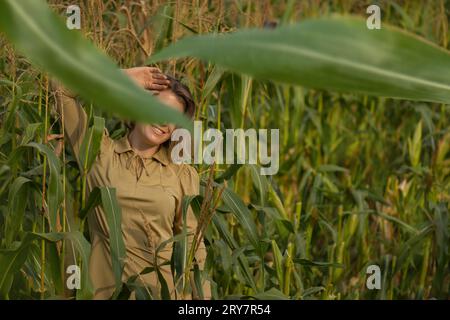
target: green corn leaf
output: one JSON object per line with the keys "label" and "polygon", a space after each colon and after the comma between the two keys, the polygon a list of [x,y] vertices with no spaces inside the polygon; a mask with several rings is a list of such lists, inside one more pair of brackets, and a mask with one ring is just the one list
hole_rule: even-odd
{"label": "green corn leaf", "polygon": [[91,245],[86,239],[81,232],[77,231],[65,233],[65,238],[69,240],[76,248],[80,255],[82,264],[81,269],[81,287],[76,293],[76,299],[87,300],[92,299],[93,295],[93,287],[90,279],[89,270],[89,261],[91,250]]}
{"label": "green corn leaf", "polygon": [[155,16],[155,20],[153,24],[155,28],[153,29],[156,31],[154,36],[155,42],[155,49],[157,50],[161,49],[170,38],[172,30],[173,24],[173,19],[170,18],[173,14],[173,6],[168,4],[162,6],[158,11],[157,15]]}
{"label": "green corn leaf", "polygon": [[32,123],[28,125],[25,129],[25,130],[21,143],[21,145],[23,145],[27,144],[33,140],[35,136],[37,131],[41,130],[41,129],[43,126],[44,125],[40,122],[36,123]]}
{"label": "green corn leaf", "polygon": [[218,83],[222,77],[224,73],[223,69],[217,66],[214,66],[211,72],[208,77],[201,94],[201,101],[203,101],[208,97],[209,97],[212,92],[217,86]]}
{"label": "green corn leaf", "polygon": [[412,139],[408,139],[408,148],[409,156],[411,164],[413,167],[417,167],[419,165],[422,146],[422,121],[420,121],[416,127],[414,134]]}
{"label": "green corn leaf", "polygon": [[325,288],[321,286],[316,286],[318,287],[313,287],[306,289],[303,293],[301,297],[302,297],[302,299],[308,298],[307,297],[315,294],[325,290]]}
{"label": "green corn leaf", "polygon": [[8,200],[8,214],[5,226],[5,243],[7,248],[14,241],[16,236],[22,225],[25,211],[25,208],[27,204],[29,188],[28,185],[32,183],[32,181],[24,177],[18,176],[20,177],[16,178],[10,187],[9,191]]}
{"label": "green corn leaf", "polygon": [[51,10],[44,0],[6,0],[0,2],[0,29],[30,61],[54,75],[67,87],[87,99],[94,101],[98,106],[132,120],[151,123],[156,122],[167,122],[176,123],[191,129],[191,122],[179,112],[165,106],[144,89],[139,87],[116,67],[115,64],[84,38],[76,31],[67,29],[62,20]]}
{"label": "green corn leaf", "polygon": [[237,172],[242,166],[242,164],[232,164],[218,177],[214,180],[218,183],[221,183],[226,180],[230,180]]}
{"label": "green corn leaf", "polygon": [[162,273],[159,268],[156,268],[157,276],[158,276],[158,280],[161,286],[161,290],[160,295],[161,293],[161,299],[166,300],[170,300],[171,298],[169,289],[166,281]]}
{"label": "green corn leaf", "polygon": [[105,122],[104,118],[95,116],[93,118],[93,125],[88,131],[83,140],[82,144],[80,148],[80,158],[82,170],[86,173],[90,170],[100,150],[101,144],[102,139],[105,128]]}
{"label": "green corn leaf", "polygon": [[12,284],[15,273],[19,272],[26,260],[30,251],[31,242],[37,239],[43,239],[52,242],[60,241],[64,236],[63,234],[53,233],[40,234],[34,233],[27,233],[21,243],[16,248],[12,249],[0,250],[0,297],[4,298],[8,298],[8,293]]}
{"label": "green corn leaf", "polygon": [[94,208],[102,203],[101,193],[100,189],[96,187],[90,193],[88,199],[84,208],[80,211],[79,216],[80,219],[84,220],[87,216]]}
{"label": "green corn leaf", "polygon": [[[197,198],[201,198],[201,196],[194,196],[184,196],[182,200],[181,210],[182,214],[183,228],[181,234],[177,235],[179,238],[179,240],[175,242],[174,246],[173,255],[173,268],[175,272],[175,276],[174,279],[176,284],[180,277],[184,275],[184,271],[186,267],[188,260],[188,247],[187,220],[187,213],[190,205],[193,200]],[[182,289],[184,286],[184,278],[180,285]],[[162,247],[160,245],[158,248]]]}
{"label": "green corn leaf", "polygon": [[63,276],[61,272],[61,260],[64,257],[60,257],[57,246],[56,242],[51,242],[46,246],[47,254],[47,258],[49,269],[50,274],[52,279],[56,294],[60,295],[64,295],[64,285]]}
{"label": "green corn leaf", "polygon": [[432,205],[434,213],[435,237],[436,241],[437,255],[436,274],[433,280],[432,289],[436,296],[444,300],[447,293],[446,292],[445,278],[448,274],[448,268],[450,260],[450,255],[449,246],[450,242],[449,215],[449,202],[440,202]]}
{"label": "green corn leaf", "polygon": [[0,250],[0,296],[3,300],[8,298],[8,293],[11,287],[13,279],[15,273],[18,272],[25,261],[28,255],[28,246],[21,246],[16,250]]}
{"label": "green corn leaf", "polygon": [[247,247],[239,247],[238,249],[233,251],[232,258],[233,261],[239,265],[239,269],[241,273],[243,282],[245,283],[253,289],[253,291],[258,291],[257,287],[256,286],[255,280],[253,276],[253,272],[250,266],[248,258],[245,256],[244,252],[246,248]]}
{"label": "green corn leaf", "polygon": [[264,292],[262,292],[248,297],[250,297],[259,300],[288,300],[290,299],[279,290],[275,288],[272,288]]}
{"label": "green corn leaf", "polygon": [[225,220],[222,216],[218,215],[213,215],[212,220],[220,235],[221,239],[223,239],[227,244],[230,248],[232,250],[236,250],[239,246],[236,241],[230,233],[228,229],[227,224]]}
{"label": "green corn leaf", "polygon": [[328,165],[320,165],[317,169],[317,171],[322,172],[348,172],[348,169],[335,165],[330,164]]}
{"label": "green corn leaf", "polygon": [[[229,247],[233,252],[239,250],[239,245],[233,237],[228,229],[227,225],[224,218],[220,215],[216,214],[212,216],[212,220],[220,235],[221,239],[223,239]],[[237,258],[239,267],[246,280],[246,281],[253,290],[256,291],[256,284],[249,266],[247,260],[244,255],[238,255]]]}
{"label": "green corn leaf", "polygon": [[256,165],[247,165],[250,169],[253,184],[258,193],[259,197],[260,204],[263,208],[266,205],[267,201],[267,196],[270,189],[270,186],[268,181],[267,180],[266,176],[260,175],[259,171],[259,167]]}
{"label": "green corn leaf", "polygon": [[42,154],[44,154],[47,158],[48,165],[50,170],[50,178],[48,184],[47,197],[47,201],[49,218],[49,222],[51,231],[56,232],[56,223],[60,205],[63,199],[64,195],[61,180],[60,181],[61,173],[61,166],[59,160],[54,153],[48,146],[33,142],[24,146],[28,147],[32,147],[38,150]]}
{"label": "green corn leaf", "polygon": [[298,258],[294,258],[293,261],[296,264],[303,265],[301,266],[316,267],[329,267],[342,268],[343,266],[342,264],[329,262],[325,262],[313,261],[306,259]]}
{"label": "green corn leaf", "polygon": [[23,94],[21,87],[16,85],[12,82],[4,79],[0,79],[0,84],[7,86],[14,86],[15,90],[16,90],[14,95],[7,109],[6,115],[2,121],[2,125],[0,128],[1,135],[0,136],[0,147],[9,140],[11,129],[14,123],[15,118],[17,109],[21,98]]}
{"label": "green corn leaf", "polygon": [[244,229],[249,240],[257,252],[260,252],[259,237],[257,231],[256,226],[254,222],[250,211],[241,199],[234,192],[227,188],[225,188],[222,194],[222,198],[225,204],[228,206]]}
{"label": "green corn leaf", "polygon": [[147,62],[155,62],[170,58],[193,57],[210,61],[235,72],[247,74],[259,78],[323,89],[345,92],[356,92],[381,96],[446,103],[450,103],[450,56],[448,52],[412,34],[407,33],[384,23],[382,29],[373,31],[367,28],[365,19],[350,17],[332,17],[305,21],[299,24],[284,26],[271,30],[244,30],[229,34],[195,36],[180,40],[152,56]]}
{"label": "green corn leaf", "polygon": [[102,187],[100,189],[101,199],[109,230],[109,239],[111,251],[112,267],[113,271],[114,271],[116,287],[114,296],[120,293],[122,285],[122,274],[124,266],[126,254],[125,246],[122,233],[121,219],[122,221],[121,209],[117,201],[115,188]]}
{"label": "green corn leaf", "polygon": [[204,298],[203,288],[202,283],[202,277],[201,272],[197,263],[195,266],[194,264],[194,282],[198,298],[198,299],[203,300]]}
{"label": "green corn leaf", "polygon": [[275,265],[275,269],[277,276],[279,285],[279,289],[284,287],[284,278],[283,273],[284,275],[283,264],[283,258],[280,250],[275,240],[272,240],[272,246],[274,257]]}

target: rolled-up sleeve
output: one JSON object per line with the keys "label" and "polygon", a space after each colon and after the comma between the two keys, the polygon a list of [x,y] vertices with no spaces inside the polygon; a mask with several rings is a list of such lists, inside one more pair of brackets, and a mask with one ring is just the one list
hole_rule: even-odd
{"label": "rolled-up sleeve", "polygon": [[77,100],[76,95],[65,88],[57,80],[52,80],[51,85],[55,93],[56,101],[56,109],[60,116],[64,127],[64,131],[65,135],[68,139],[70,144],[73,149],[76,158],[79,164],[80,162],[79,156],[80,154],[80,148],[86,132],[88,118],[84,110]]}

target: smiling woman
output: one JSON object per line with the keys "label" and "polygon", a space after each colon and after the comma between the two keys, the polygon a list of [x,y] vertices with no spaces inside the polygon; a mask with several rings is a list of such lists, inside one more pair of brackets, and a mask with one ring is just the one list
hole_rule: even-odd
{"label": "smiling woman", "polygon": [[[217,299],[449,299],[449,293],[450,125],[449,1],[378,1],[382,14],[382,29],[367,28],[367,0],[301,1],[256,1],[0,0],[0,114],[0,299],[62,299],[76,294],[76,299],[114,299],[191,298],[191,287],[198,290],[193,296]],[[178,154],[196,166],[176,165],[167,153],[172,123],[189,130],[199,147],[192,155],[184,147]],[[187,78],[198,108],[193,126],[191,95],[178,93],[184,88],[154,68],[132,68],[121,71],[116,67],[157,62],[164,69]],[[87,102],[84,110],[73,94],[60,87],[57,91],[59,113],[48,112],[55,103],[49,85],[50,75]],[[68,5],[79,4],[81,30],[69,30],[65,22]],[[237,147],[238,135],[244,137],[246,150],[258,146],[257,152],[247,152],[241,165],[237,148],[228,148],[227,133]],[[368,267],[377,265],[381,273],[379,291],[368,286]],[[221,164],[215,136],[222,138],[232,160]],[[250,163],[251,154],[259,156],[259,164]],[[75,152],[66,149],[61,137],[69,142]],[[69,273],[80,280],[69,286]],[[273,169],[271,176],[263,176],[263,169]],[[134,121],[126,131],[123,120]],[[195,231],[192,249],[187,248]],[[193,309],[183,308],[186,315]]]}
{"label": "smiling woman", "polygon": [[[172,164],[166,144],[175,128],[174,124],[154,125],[137,123],[131,125],[130,133],[118,140],[111,139],[105,129],[101,143],[100,151],[87,176],[88,190],[92,190],[97,187],[112,187],[116,189],[117,200],[122,211],[122,232],[126,249],[126,256],[122,278],[124,282],[136,275],[140,283],[146,287],[153,298],[161,298],[160,290],[167,288],[172,299],[187,298],[176,290],[169,263],[172,255],[172,248],[164,247],[164,243],[183,230],[181,207],[183,195],[197,195],[199,191],[199,177],[194,168],[187,165]],[[94,214],[88,215],[88,223],[92,246],[89,271],[94,288],[94,299],[108,299],[113,295],[115,288],[115,279],[112,262],[108,225],[102,207],[97,207]],[[162,103],[181,112],[191,112],[193,107],[184,101],[192,99],[186,87],[185,97],[181,97],[173,88],[180,85],[175,79],[168,80],[157,68],[142,67],[124,71],[140,85],[156,94]],[[80,156],[80,146],[86,131],[86,114],[71,93],[56,84],[58,108],[64,115],[64,128],[78,161]],[[190,244],[197,227],[197,222],[193,212],[190,208],[187,213],[186,226],[189,233],[188,242]],[[205,247],[202,240],[195,257],[200,269],[203,269],[206,255]],[[204,283],[203,297],[209,299],[210,293],[208,285]],[[153,268],[160,270],[140,275],[144,268]],[[192,298],[199,298],[194,289]],[[163,246],[161,250],[156,249]]]}
{"label": "smiling woman", "polygon": [[[132,68],[124,71],[129,75],[140,85],[147,89],[152,91],[157,97],[160,102],[178,111],[186,114],[189,118],[193,117],[195,109],[195,104],[192,96],[188,88],[172,76],[160,74],[158,69],[154,68]],[[145,157],[151,156],[159,147],[159,145],[163,145],[169,149],[171,136],[175,128],[175,124],[155,124],[149,125],[145,123],[139,123],[126,121],[126,124],[130,132],[129,138],[132,145],[136,152]],[[148,74],[152,76],[151,80],[147,79]]]}

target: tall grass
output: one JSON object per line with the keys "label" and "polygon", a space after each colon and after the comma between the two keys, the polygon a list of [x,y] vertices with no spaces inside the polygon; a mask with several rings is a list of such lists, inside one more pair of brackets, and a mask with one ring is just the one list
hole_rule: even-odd
{"label": "tall grass", "polygon": [[[201,276],[212,280],[213,298],[367,299],[449,299],[449,228],[448,215],[450,195],[450,111],[448,104],[405,101],[360,94],[338,93],[253,79],[195,59],[171,60],[159,65],[166,71],[183,77],[191,88],[198,103],[196,118],[211,128],[280,128],[280,172],[272,177],[259,176],[254,166],[197,166],[202,178],[202,196],[187,200],[202,219],[208,252],[206,271]],[[69,149],[61,150],[61,143],[51,135],[62,133],[58,114],[53,112],[54,98],[46,74],[32,66],[5,38],[0,37],[1,126],[0,149],[0,297],[12,299],[30,298],[39,299],[69,296],[65,289],[65,267],[74,260],[85,266],[90,251],[84,219],[96,199],[88,200],[83,191],[83,174]],[[123,1],[80,1],[83,33],[123,68],[144,64],[149,56],[185,35],[232,31],[245,27],[261,27],[272,21],[287,24],[332,13],[365,15],[366,1],[196,1],[192,3],[181,1],[147,4]],[[383,11],[383,20],[423,37],[446,49],[448,44],[448,3],[442,0],[429,2],[411,1],[380,1]],[[101,116],[106,119],[105,125],[113,138],[123,136],[125,128],[119,119],[86,103],[94,130]],[[382,290],[368,290],[366,286],[366,267],[372,264],[378,264],[382,271]],[[51,1],[52,8],[62,15],[70,1]],[[84,286],[77,293],[78,298],[90,298],[90,286]],[[175,259],[178,266],[186,267],[190,262]],[[82,283],[87,283],[87,269],[83,268]]]}

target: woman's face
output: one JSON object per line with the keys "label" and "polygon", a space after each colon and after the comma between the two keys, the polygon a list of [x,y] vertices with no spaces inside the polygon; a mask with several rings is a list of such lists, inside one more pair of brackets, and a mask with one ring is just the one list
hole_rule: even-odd
{"label": "woman's face", "polygon": [[[165,142],[170,139],[172,133],[176,127],[174,124],[160,124],[162,125],[154,124],[136,123],[136,124],[133,130],[135,134],[139,135],[139,139],[150,146],[159,145]],[[184,106],[177,97],[169,88],[165,90],[160,92],[156,96],[163,104],[167,105],[167,107],[175,109],[181,112],[184,112]]]}

